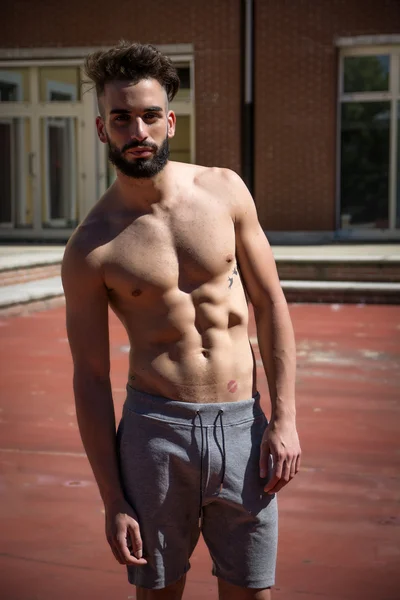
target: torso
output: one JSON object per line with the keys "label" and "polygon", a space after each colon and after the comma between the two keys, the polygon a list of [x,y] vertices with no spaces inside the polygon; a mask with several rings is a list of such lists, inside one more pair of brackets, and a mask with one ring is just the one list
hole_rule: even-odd
{"label": "torso", "polygon": [[223,187],[209,184],[213,177],[211,170],[199,167],[180,165],[185,182],[184,195],[176,197],[162,209],[158,205],[147,212],[139,211],[108,217],[104,210],[99,213],[93,212],[83,227],[87,235],[96,225],[99,232],[98,215],[102,224],[104,240],[94,250],[101,265],[110,305],[125,327],[130,341],[129,385],[136,389],[181,401],[196,402],[224,402],[250,398],[255,392],[254,361],[247,333],[248,317],[247,302],[237,266],[235,252],[235,232],[230,199],[223,196]]}

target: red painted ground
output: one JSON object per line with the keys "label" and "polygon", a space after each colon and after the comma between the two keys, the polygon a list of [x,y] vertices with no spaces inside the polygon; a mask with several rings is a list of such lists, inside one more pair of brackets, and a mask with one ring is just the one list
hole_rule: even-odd
{"label": "red painted ground", "polygon": [[[274,600],[400,600],[400,418],[400,307],[370,306],[293,305],[291,309],[298,342],[298,421],[304,454],[302,472],[280,495],[280,531],[279,564]],[[124,569],[115,562],[104,537],[102,507],[77,431],[71,385],[71,363],[64,325],[64,308],[0,321],[0,447],[1,475],[0,597],[5,600],[124,600],[135,597],[134,589],[126,582]],[[210,574],[210,563],[204,545],[200,543],[193,557],[185,598],[195,600],[216,598],[216,582]],[[111,318],[113,372],[112,379],[118,416],[122,406],[127,365],[126,338],[120,325]],[[263,378],[259,387],[265,395],[266,385]],[[256,335],[252,324],[251,336]]]}

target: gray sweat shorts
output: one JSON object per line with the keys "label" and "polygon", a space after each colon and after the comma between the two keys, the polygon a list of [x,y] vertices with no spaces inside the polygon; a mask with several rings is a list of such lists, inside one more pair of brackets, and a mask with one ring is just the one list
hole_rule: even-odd
{"label": "gray sweat shorts", "polygon": [[269,478],[261,479],[259,475],[259,459],[261,439],[268,422],[261,408],[259,394],[248,400],[224,403],[197,404],[174,401],[134,390],[128,385],[128,392],[117,434],[117,443],[121,477],[125,496],[137,515],[143,543],[143,553],[148,562],[147,566],[127,566],[129,582],[137,586],[150,589],[161,589],[179,580],[190,568],[189,560],[201,533],[209,549],[213,563],[213,574],[234,585],[251,588],[267,588],[274,584],[277,547],[277,497],[263,493],[263,488]]}

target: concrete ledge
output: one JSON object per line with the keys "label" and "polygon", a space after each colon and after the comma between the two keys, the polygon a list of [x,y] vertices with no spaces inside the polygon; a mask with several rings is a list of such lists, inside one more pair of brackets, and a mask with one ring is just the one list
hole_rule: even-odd
{"label": "concrete ledge", "polygon": [[[363,302],[400,304],[400,283],[324,281],[300,281],[282,280],[281,285],[289,302],[329,302],[333,301],[340,302]],[[63,296],[63,289],[60,276],[18,284],[0,287],[0,309],[5,309],[17,305],[24,305]]]}
{"label": "concrete ledge", "polygon": [[0,256],[0,272],[9,271],[17,269],[34,267],[60,263],[62,260],[64,252],[64,248],[63,247],[56,251],[24,253],[10,255],[4,255]]}
{"label": "concrete ledge", "polygon": [[313,290],[351,291],[364,292],[391,292],[400,294],[400,283],[362,282],[315,281],[289,280],[285,281],[281,281],[282,289]]}
{"label": "concrete ledge", "polygon": [[8,286],[4,286],[0,288],[0,308],[6,308],[18,304],[24,304],[40,300],[43,300],[63,295],[63,289],[60,276],[19,284]]}
{"label": "concrete ledge", "polygon": [[316,304],[320,303],[351,304],[373,304],[400,305],[400,283],[364,282],[322,281],[281,281],[281,283],[287,302],[292,303],[309,303]]}
{"label": "concrete ledge", "polygon": [[[331,256],[322,254],[317,254],[314,256],[309,255],[289,254],[288,255],[284,254],[274,253],[275,262],[291,262],[295,263],[299,262],[303,263],[333,263],[337,264],[346,263],[365,263],[375,265],[390,263],[400,264],[400,255],[368,255],[364,256],[358,255],[339,255],[341,254]],[[314,252],[318,253],[318,247],[316,247]]]}

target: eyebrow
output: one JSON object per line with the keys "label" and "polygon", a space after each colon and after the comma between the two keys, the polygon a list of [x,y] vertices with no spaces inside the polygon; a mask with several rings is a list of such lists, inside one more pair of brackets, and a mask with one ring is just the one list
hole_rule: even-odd
{"label": "eyebrow", "polygon": [[[110,114],[129,114],[133,112],[128,109],[119,108],[115,108],[110,111]],[[158,106],[152,106],[144,108],[142,112],[162,112],[162,107]]]}

